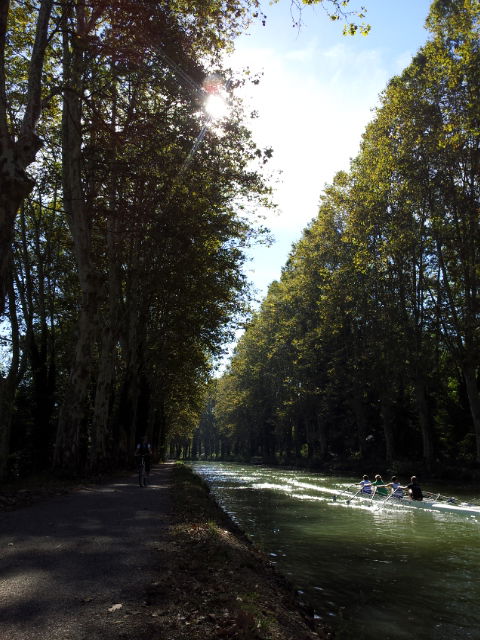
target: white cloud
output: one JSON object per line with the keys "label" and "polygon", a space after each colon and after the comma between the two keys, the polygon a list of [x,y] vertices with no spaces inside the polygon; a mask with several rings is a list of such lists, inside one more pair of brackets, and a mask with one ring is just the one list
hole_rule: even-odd
{"label": "white cloud", "polygon": [[300,49],[292,50],[284,54],[284,59],[299,62],[303,62],[311,60],[315,56],[318,45],[316,40],[312,40],[306,47]]}
{"label": "white cloud", "polygon": [[412,51],[406,51],[396,56],[394,63],[394,73],[399,74],[411,63],[413,56]]}
{"label": "white cloud", "polygon": [[[388,75],[379,52],[372,50],[359,54],[345,44],[339,44],[324,52],[311,43],[305,49],[288,52],[282,55],[272,49],[250,49],[239,52],[235,59],[236,66],[249,66],[252,71],[263,71],[263,77],[259,85],[251,87],[248,98],[260,116],[251,124],[259,146],[272,146],[274,150],[272,167],[282,171],[281,181],[276,190],[276,197],[282,214],[268,221],[273,231],[289,230],[298,237],[304,227],[316,213],[320,194],[326,182],[330,182],[337,171],[348,168],[349,159],[357,154],[361,134],[372,115],[371,108],[377,101],[378,94],[385,86]],[[299,60],[304,60],[305,64],[299,69]]]}
{"label": "white cloud", "polygon": [[[289,18],[282,3],[268,4],[268,29],[254,31],[255,36],[242,39],[231,63],[238,68],[249,66],[252,72],[265,71],[261,84],[243,92],[249,96],[251,107],[259,112],[260,117],[251,124],[259,146],[273,146],[274,155],[271,165],[282,172],[280,184],[276,187],[276,198],[283,212],[277,217],[270,216],[267,222],[278,240],[271,248],[257,247],[248,253],[252,258],[246,268],[247,274],[261,294],[265,295],[270,281],[279,278],[292,244],[299,239],[305,226],[317,213],[319,197],[326,182],[331,182],[336,172],[349,167],[349,159],[357,154],[362,133],[373,116],[372,111],[378,101],[378,95],[385,87],[390,77],[401,72],[411,61],[411,52],[424,41],[425,33],[418,26],[428,12],[430,0],[413,0],[409,3],[381,0],[370,0],[368,4],[368,20],[374,27],[368,38],[340,39],[337,23],[330,24],[319,10],[320,22],[309,17],[309,28],[303,27],[292,41]],[[256,42],[265,42],[267,46],[255,46]]]}

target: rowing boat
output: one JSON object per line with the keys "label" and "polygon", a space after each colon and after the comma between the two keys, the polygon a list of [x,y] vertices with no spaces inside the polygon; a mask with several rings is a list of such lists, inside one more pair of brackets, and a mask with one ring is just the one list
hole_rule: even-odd
{"label": "rowing boat", "polygon": [[412,500],[408,498],[394,498],[388,501],[389,503],[407,507],[414,507],[433,510],[437,511],[454,513],[466,515],[480,515],[480,506],[478,506],[467,503],[454,502],[425,499],[421,501],[416,500]]}
{"label": "rowing boat", "polygon": [[390,495],[386,498],[377,494],[374,495],[361,492],[360,493],[348,495],[346,502],[349,505],[354,499],[367,500],[370,504],[382,507],[384,506],[403,507],[407,508],[412,507],[449,513],[454,513],[464,515],[476,515],[480,516],[480,506],[478,505],[460,501],[454,498],[443,496],[436,494],[425,493],[423,501],[412,500],[408,497],[397,497]]}

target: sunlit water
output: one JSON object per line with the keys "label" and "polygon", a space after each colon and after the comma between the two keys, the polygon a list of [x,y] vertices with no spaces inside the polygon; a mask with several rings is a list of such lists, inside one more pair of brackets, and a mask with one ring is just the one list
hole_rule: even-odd
{"label": "sunlit water", "polygon": [[[224,509],[304,594],[305,599],[315,606],[316,615],[335,628],[338,640],[447,640],[480,639],[480,516],[450,514],[406,506],[371,504],[356,497],[348,504],[344,490],[359,479],[347,477],[331,477],[305,472],[284,470],[258,466],[214,463],[194,463],[191,467],[209,483],[214,496]],[[480,498],[474,490],[447,490],[444,486],[440,492],[471,500]],[[429,491],[437,488],[424,486]]]}

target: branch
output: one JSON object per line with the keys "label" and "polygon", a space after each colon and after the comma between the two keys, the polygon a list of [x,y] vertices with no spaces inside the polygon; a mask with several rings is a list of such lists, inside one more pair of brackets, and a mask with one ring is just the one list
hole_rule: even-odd
{"label": "branch", "polygon": [[0,0],[0,135],[1,139],[6,139],[8,135],[7,112],[6,82],[5,65],[5,50],[7,25],[9,6],[9,0]]}
{"label": "branch", "polygon": [[42,0],[38,15],[37,22],[35,40],[32,52],[28,75],[27,102],[25,113],[23,120],[20,138],[25,142],[30,142],[41,113],[41,83],[45,56],[45,52],[48,42],[48,30],[52,8],[53,0]]}
{"label": "branch", "polygon": [[65,88],[62,84],[61,86],[55,87],[41,102],[41,111],[48,107],[50,103],[53,98],[59,95],[62,95],[65,89]]}
{"label": "branch", "polygon": [[86,28],[87,33],[90,33],[95,27],[97,22],[102,16],[106,12],[106,7],[99,5],[93,8],[89,19],[87,23]]}
{"label": "branch", "polygon": [[[309,6],[320,4],[328,16],[333,21],[343,20],[346,23],[343,30],[343,35],[354,35],[358,32],[363,35],[367,35],[370,30],[370,25],[363,23],[351,22],[349,21],[352,16],[356,19],[361,19],[365,18],[366,12],[366,8],[362,6],[360,9],[347,9],[351,0],[328,0],[329,5],[322,0],[291,0],[290,9],[293,25],[299,29],[302,27],[302,10],[305,5]],[[298,18],[295,17],[291,8],[295,8]],[[280,0],[272,0],[277,3]]]}

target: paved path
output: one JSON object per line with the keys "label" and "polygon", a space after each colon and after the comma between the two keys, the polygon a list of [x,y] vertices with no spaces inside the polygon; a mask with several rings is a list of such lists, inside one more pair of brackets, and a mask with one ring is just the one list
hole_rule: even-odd
{"label": "paved path", "polygon": [[169,492],[171,465],[167,464],[152,469],[149,488],[139,488],[134,475],[114,483],[80,490],[68,495],[37,503],[30,507],[0,514],[0,640],[95,640],[128,637],[126,626],[137,620],[139,625],[148,612],[143,603],[146,586],[156,579],[153,549],[160,546],[169,520],[170,501]]}

